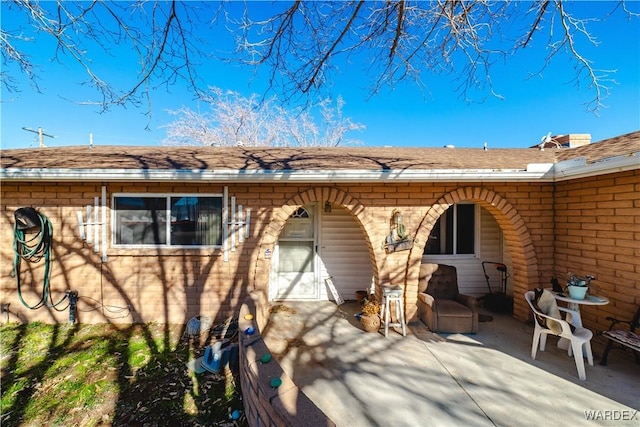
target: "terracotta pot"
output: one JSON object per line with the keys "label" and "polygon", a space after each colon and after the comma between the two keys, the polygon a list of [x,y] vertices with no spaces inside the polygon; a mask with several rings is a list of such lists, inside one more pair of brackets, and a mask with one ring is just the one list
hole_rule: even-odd
{"label": "terracotta pot", "polygon": [[360,319],[364,330],[367,332],[377,332],[379,329],[381,324],[381,320],[379,315],[361,315]]}

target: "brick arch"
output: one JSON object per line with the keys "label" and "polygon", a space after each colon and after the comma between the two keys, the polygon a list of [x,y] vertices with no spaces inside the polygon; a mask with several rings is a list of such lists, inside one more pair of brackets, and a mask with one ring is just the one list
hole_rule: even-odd
{"label": "brick arch", "polygon": [[[494,217],[502,232],[513,262],[513,268],[512,275],[515,295],[520,295],[531,288],[540,286],[539,281],[538,263],[533,242],[525,222],[513,205],[494,191],[481,187],[461,187],[444,195],[431,206],[423,218],[415,234],[414,246],[409,252],[405,280],[405,301],[407,318],[414,318],[417,313],[417,296],[419,272],[423,251],[433,227],[440,216],[452,205],[464,201],[473,201],[488,210]],[[526,319],[528,311],[523,299],[515,297],[514,302],[514,315],[522,320]]]}
{"label": "brick arch", "polygon": [[264,257],[266,249],[273,249],[286,222],[292,213],[300,207],[313,202],[328,202],[341,206],[353,215],[362,231],[369,250],[375,283],[378,283],[379,272],[377,263],[373,255],[372,238],[364,225],[365,221],[365,207],[360,201],[340,189],[328,187],[315,187],[299,193],[288,200],[281,206],[274,208],[272,218],[266,227],[257,246],[257,250],[249,277],[253,280],[253,288],[268,291],[271,264],[271,260]]}

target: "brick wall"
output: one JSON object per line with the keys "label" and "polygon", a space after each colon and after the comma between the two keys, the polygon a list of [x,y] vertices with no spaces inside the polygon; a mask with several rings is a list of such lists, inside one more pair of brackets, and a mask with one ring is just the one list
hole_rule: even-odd
{"label": "brick wall", "polygon": [[[246,299],[240,309],[238,326],[240,331],[239,344],[240,376],[244,408],[248,423],[252,426],[325,426],[330,427],[335,425],[298,387],[293,381],[283,370],[281,366],[275,358],[267,363],[261,363],[261,357],[269,352],[260,334],[269,322],[269,308],[265,291],[253,291]],[[280,379],[282,383],[277,387],[273,387],[271,383],[272,379]],[[255,333],[249,335],[244,332],[250,327],[254,327]],[[252,315],[250,320],[247,315]]]}
{"label": "brick wall", "polygon": [[593,290],[609,298],[611,304],[595,307],[582,306],[581,311],[584,322],[590,327],[600,331],[608,329],[609,323],[605,318],[611,316],[631,320],[640,302],[640,171],[636,170],[621,173],[561,182],[556,185],[555,198],[555,274],[563,283],[569,272],[584,276],[588,274],[596,276]]}
{"label": "brick wall", "polygon": [[[102,264],[100,254],[93,251],[93,245],[80,240],[76,212],[81,210],[86,216],[86,205],[94,205],[94,197],[101,196],[101,184],[2,184],[1,234],[7,244],[1,246],[0,287],[2,303],[10,302],[11,320],[57,322],[67,321],[68,312],[46,307],[33,311],[22,306],[17,298],[16,281],[11,275],[13,264],[13,213],[19,207],[32,206],[49,218],[53,224],[54,243],[52,252],[51,291],[54,300],[58,300],[67,289],[79,292],[77,320],[86,323],[107,322],[122,323],[141,322],[184,323],[194,315],[202,314],[222,320],[235,315],[248,290],[247,277],[248,260],[254,239],[250,239],[232,255],[229,262],[222,262],[222,250],[146,249],[137,250],[108,248],[108,262]],[[140,184],[107,185],[108,202],[110,206],[112,193],[130,192],[177,193],[185,192],[202,193],[207,192],[222,193],[222,186],[194,185]],[[30,304],[37,302],[42,294],[43,274],[43,262],[33,263],[22,261],[22,289],[25,301]]]}
{"label": "brick wall", "polygon": [[[604,182],[601,196],[612,200],[599,200],[598,209],[618,209],[615,216],[620,223],[613,224],[609,214],[594,218],[589,207],[583,208],[585,229],[589,228],[587,221],[594,221],[602,227],[597,238],[615,239],[614,247],[627,248],[613,255],[621,265],[612,273],[616,280],[611,282],[600,274],[598,283],[616,283],[616,292],[634,292],[632,298],[613,295],[613,287],[606,295],[615,298],[608,314],[621,309],[625,314],[637,299],[638,285],[631,276],[637,269],[637,250],[631,245],[638,240],[638,219],[631,209],[638,208],[638,172],[613,177],[557,184],[555,203],[552,183],[400,183],[319,185],[266,183],[229,185],[229,195],[236,196],[236,203],[251,209],[251,236],[230,255],[229,262],[223,262],[221,251],[168,249],[160,250],[131,250],[108,248],[108,262],[102,263],[92,247],[79,239],[76,213],[100,195],[102,184],[34,183],[2,183],[0,224],[4,243],[0,250],[0,303],[10,303],[11,320],[65,322],[68,314],[48,308],[30,312],[17,301],[15,279],[10,277],[13,257],[13,213],[17,207],[34,206],[52,220],[54,227],[54,251],[51,284],[54,299],[68,289],[79,291],[78,320],[82,322],[183,322],[200,313],[221,320],[236,314],[249,291],[268,288],[270,261],[264,258],[264,251],[272,248],[286,219],[301,204],[328,200],[349,210],[361,226],[370,251],[373,270],[378,284],[390,282],[405,286],[407,317],[415,321],[415,303],[419,263],[426,239],[436,219],[452,203],[467,200],[479,203],[493,214],[503,231],[514,264],[515,316],[523,320],[530,316],[521,294],[528,289],[549,283],[549,279],[570,267],[577,272],[583,271],[583,264],[602,262],[586,236],[580,251],[566,239],[575,239],[576,218],[562,213],[561,204],[569,205],[575,197],[588,197],[591,183]],[[223,185],[198,183],[109,183],[107,187],[108,199],[114,193],[129,192],[222,193]],[[402,211],[407,231],[417,237],[412,250],[386,254],[382,245],[389,230],[389,220],[394,209]],[[22,264],[26,299],[33,301],[40,291],[42,269],[40,265]],[[554,228],[554,207],[560,219]],[[575,188],[581,190],[577,195],[569,194]],[[586,321],[599,321],[589,314]],[[615,208],[606,205],[612,201],[618,203]],[[612,232],[622,234],[614,238]]]}

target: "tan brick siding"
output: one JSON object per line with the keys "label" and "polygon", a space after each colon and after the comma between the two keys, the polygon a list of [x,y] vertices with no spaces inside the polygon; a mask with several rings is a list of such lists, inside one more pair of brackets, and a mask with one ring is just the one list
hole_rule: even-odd
{"label": "tan brick siding", "polygon": [[[21,306],[16,297],[15,280],[10,277],[13,257],[13,213],[18,207],[33,206],[48,216],[54,224],[54,258],[51,281],[54,298],[68,289],[80,291],[78,319],[83,322],[185,322],[194,315],[203,314],[222,320],[237,313],[241,302],[251,290],[268,288],[269,262],[264,259],[264,251],[276,242],[281,226],[298,204],[328,200],[343,206],[356,217],[370,246],[373,267],[378,284],[392,282],[407,286],[407,310],[410,315],[415,297],[416,264],[426,240],[417,241],[410,261],[408,251],[386,254],[382,245],[389,230],[389,220],[394,209],[402,211],[406,228],[411,233],[430,230],[437,217],[452,203],[463,200],[474,200],[494,215],[509,245],[514,264],[514,288],[519,294],[538,285],[547,285],[551,277],[570,271],[587,273],[588,267],[598,266],[598,283],[613,302],[601,314],[587,309],[585,320],[602,325],[600,317],[618,312],[627,313],[638,300],[638,232],[638,171],[613,176],[555,184],[547,183],[401,183],[318,185],[296,184],[229,184],[229,196],[236,196],[236,203],[251,209],[251,235],[231,253],[229,262],[223,262],[221,250],[129,250],[108,248],[108,262],[102,263],[90,244],[79,240],[76,214],[101,194],[101,184],[53,183],[11,183],[2,185],[1,233],[5,243],[1,249],[0,281],[1,303],[10,302],[13,319],[65,322],[67,313],[48,309],[30,311]],[[223,184],[189,183],[108,183],[107,190],[110,205],[112,193],[132,192],[223,193]],[[23,267],[23,282],[28,284],[27,298],[36,298],[42,272],[35,266]],[[517,294],[515,300],[515,316],[524,320],[530,315],[523,299]],[[594,240],[610,249],[595,248]],[[602,210],[607,215],[594,215],[594,209]],[[581,214],[579,218],[574,215],[577,205]]]}
{"label": "tan brick siding", "polygon": [[555,194],[555,276],[564,281],[569,272],[584,276],[588,274],[595,275],[594,291],[610,299],[610,305],[591,307],[586,306],[581,309],[584,323],[598,331],[606,330],[610,323],[604,318],[611,316],[631,320],[640,301],[640,171],[636,170],[597,177],[579,179],[557,183]]}

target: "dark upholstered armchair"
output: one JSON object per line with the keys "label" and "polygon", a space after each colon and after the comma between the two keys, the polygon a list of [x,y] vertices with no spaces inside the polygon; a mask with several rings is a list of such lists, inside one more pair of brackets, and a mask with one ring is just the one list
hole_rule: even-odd
{"label": "dark upholstered armchair", "polygon": [[478,329],[478,323],[477,298],[459,293],[456,267],[442,264],[421,264],[418,288],[418,314],[421,320],[434,332],[457,333],[476,333]]}

